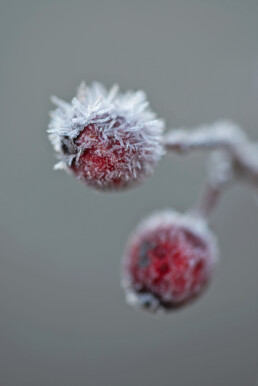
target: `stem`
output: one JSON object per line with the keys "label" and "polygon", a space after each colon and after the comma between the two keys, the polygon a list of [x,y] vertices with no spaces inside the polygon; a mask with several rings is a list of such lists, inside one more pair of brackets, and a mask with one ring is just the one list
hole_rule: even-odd
{"label": "stem", "polygon": [[208,220],[216,205],[222,193],[222,190],[217,186],[207,183],[202,194],[201,199],[198,204],[194,212],[200,217],[206,220]]}
{"label": "stem", "polygon": [[164,136],[164,146],[166,150],[181,153],[186,153],[195,150],[205,150],[224,149],[231,152],[239,145],[244,142],[246,142],[246,138],[242,130],[232,123],[228,122],[218,122],[212,125],[206,125],[196,128],[191,131],[182,129],[172,130]]}
{"label": "stem", "polygon": [[199,200],[195,206],[193,212],[200,217],[201,217],[207,221],[211,215],[217,204],[222,194],[225,190],[230,184],[235,176],[234,171],[232,165],[232,159],[227,152],[217,151],[211,158],[211,164],[210,169],[208,174],[208,178],[203,191]]}
{"label": "stem", "polygon": [[258,148],[257,144],[251,143],[247,138],[244,133],[239,127],[232,123],[226,122],[219,122],[214,124],[200,127],[192,131],[181,130],[173,130],[164,136],[164,146],[167,151],[174,151],[180,153],[187,153],[194,150],[214,150],[218,149],[223,150],[228,153],[231,157],[235,172],[240,176],[258,185]]}
{"label": "stem", "polygon": [[219,122],[212,125],[202,126],[191,131],[181,130],[171,130],[164,138],[164,148],[168,151],[173,151],[183,154],[196,150],[207,150],[211,151],[216,150],[212,159],[212,165],[209,172],[207,182],[201,197],[193,211],[197,215],[207,220],[215,207],[222,193],[235,176],[258,186],[258,145],[250,142],[240,128],[234,124],[229,122]]}

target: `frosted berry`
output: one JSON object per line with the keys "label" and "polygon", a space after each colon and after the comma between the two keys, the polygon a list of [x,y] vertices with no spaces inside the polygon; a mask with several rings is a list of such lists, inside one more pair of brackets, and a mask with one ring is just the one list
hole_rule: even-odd
{"label": "frosted berry", "polygon": [[130,304],[140,306],[154,312],[161,308],[169,310],[182,306],[191,301],[201,294],[210,281],[217,258],[217,249],[215,239],[203,221],[186,215],[181,215],[171,211],[157,214],[144,221],[132,236],[126,250],[124,259],[122,284],[126,291],[127,299]]}
{"label": "frosted berry", "polygon": [[62,168],[72,173],[80,180],[91,186],[102,190],[119,189],[134,186],[152,173],[163,152],[161,136],[164,125],[162,121],[157,119],[155,114],[149,109],[145,94],[141,91],[135,93],[131,92],[120,94],[116,85],[108,92],[100,83],[95,83],[89,88],[83,83],[80,87],[76,98],[69,104],[54,97],[53,101],[58,107],[51,115],[51,121],[49,125],[50,139],[56,151],[60,161],[55,168]]}

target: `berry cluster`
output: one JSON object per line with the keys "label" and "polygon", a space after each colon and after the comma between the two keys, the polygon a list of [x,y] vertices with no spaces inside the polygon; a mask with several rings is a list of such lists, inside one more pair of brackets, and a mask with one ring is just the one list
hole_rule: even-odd
{"label": "berry cluster", "polygon": [[101,190],[115,190],[133,187],[142,181],[151,174],[162,155],[169,151],[184,153],[193,150],[209,149],[214,151],[213,162],[205,189],[200,201],[190,214],[180,214],[173,211],[168,211],[155,214],[141,224],[129,240],[123,260],[122,283],[129,303],[153,311],[160,309],[168,311],[183,306],[198,297],[210,282],[218,256],[216,240],[207,225],[208,218],[222,192],[236,177],[258,184],[258,157],[257,146],[249,142],[243,132],[234,124],[227,122],[219,122],[213,126],[202,127],[192,131],[173,130],[164,136],[164,124],[150,109],[144,91],[120,93],[116,85],[109,91],[99,83],[94,83],[89,87],[82,83],[75,98],[69,104],[53,96],[52,100],[57,106],[56,110],[51,112],[51,120],[49,126],[49,137],[59,160],[56,169],[64,169],[88,185]]}

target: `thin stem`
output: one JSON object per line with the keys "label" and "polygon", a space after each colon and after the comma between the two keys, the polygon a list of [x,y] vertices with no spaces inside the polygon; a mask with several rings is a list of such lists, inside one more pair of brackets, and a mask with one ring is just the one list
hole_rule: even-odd
{"label": "thin stem", "polygon": [[211,214],[215,208],[220,197],[222,193],[222,189],[218,186],[207,183],[205,186],[201,199],[196,207],[194,212],[199,216],[205,219],[206,220],[208,220]]}
{"label": "thin stem", "polygon": [[211,151],[216,150],[216,158],[208,175],[207,182],[200,200],[194,209],[194,213],[206,219],[209,217],[216,205],[223,191],[232,180],[232,176],[237,177],[258,186],[258,145],[249,141],[244,133],[239,127],[232,123],[228,122],[218,122],[212,125],[202,126],[191,131],[183,130],[171,130],[164,138],[164,148],[168,151],[172,151],[184,154],[196,150],[207,150]]}
{"label": "thin stem", "polygon": [[211,125],[206,125],[198,127],[192,130],[183,130],[185,129],[171,130],[164,138],[164,146],[167,151],[174,151],[180,153],[186,153],[195,150],[205,150],[224,149],[231,152],[239,145],[247,141],[245,136],[241,129],[234,124],[229,122],[218,122]]}
{"label": "thin stem", "polygon": [[181,130],[171,130],[164,138],[164,146],[167,151],[172,151],[180,153],[187,153],[196,150],[214,150],[218,149],[223,150],[228,153],[231,157],[234,168],[238,175],[258,185],[258,148],[257,144],[251,143],[240,128],[233,123],[225,122],[219,122],[212,125],[204,126],[195,129],[191,131]]}
{"label": "thin stem", "polygon": [[194,213],[203,219],[208,220],[216,206],[222,194],[225,190],[232,182],[235,176],[234,171],[232,167],[232,160],[227,152],[218,151],[212,155],[211,159],[210,168],[207,180],[200,198],[193,210]]}
{"label": "thin stem", "polygon": [[258,146],[249,141],[241,129],[232,123],[226,122],[219,122],[212,125],[199,127],[191,131],[182,130],[173,130],[164,137],[164,146],[167,151],[172,151],[184,154],[196,150],[205,150],[214,151],[215,157],[212,158],[212,165],[210,169],[205,187],[200,199],[193,211],[197,215],[207,220],[215,208],[222,193],[234,177],[238,177],[258,185]]}

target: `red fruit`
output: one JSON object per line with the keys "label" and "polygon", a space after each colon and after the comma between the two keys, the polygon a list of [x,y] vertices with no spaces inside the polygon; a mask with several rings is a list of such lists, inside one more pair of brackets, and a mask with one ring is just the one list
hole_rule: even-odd
{"label": "red fruit", "polygon": [[[151,173],[157,161],[150,150],[143,141],[139,140],[139,134],[129,130],[130,128],[123,118],[117,117],[110,131],[106,133],[102,131],[103,124],[96,123],[86,126],[75,139],[64,138],[62,145],[62,151],[66,156],[75,155],[71,163],[70,168],[75,175],[81,180],[89,185],[102,189],[117,189],[132,186],[143,178]],[[105,118],[105,125],[110,125],[113,120]]]}
{"label": "red fruit", "polygon": [[166,212],[154,216],[144,222],[133,235],[126,249],[123,274],[123,285],[126,290],[129,303],[139,305],[152,311],[162,308],[166,310],[170,310],[182,306],[191,301],[201,294],[210,281],[213,271],[214,264],[217,258],[216,241],[206,226],[200,219],[196,219],[171,212]]}
{"label": "red fruit", "polygon": [[162,133],[164,124],[150,109],[144,93],[140,91],[135,93],[131,92],[120,94],[116,85],[108,91],[105,87],[98,83],[94,83],[89,87],[82,83],[76,96],[70,104],[53,97],[53,102],[58,106],[56,110],[52,112],[48,131],[50,140],[54,147],[60,162],[54,167],[71,172],[80,180],[93,187],[104,190],[120,189],[134,186],[152,173],[156,165],[164,152],[162,140]]}

